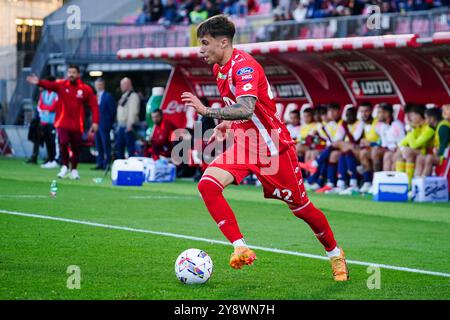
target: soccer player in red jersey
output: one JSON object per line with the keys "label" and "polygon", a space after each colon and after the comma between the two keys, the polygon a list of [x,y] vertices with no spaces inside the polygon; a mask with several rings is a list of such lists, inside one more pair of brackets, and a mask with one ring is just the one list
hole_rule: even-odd
{"label": "soccer player in red jersey", "polygon": [[[300,169],[298,163],[294,141],[277,114],[272,92],[262,66],[246,52],[233,48],[232,42],[235,32],[234,24],[225,16],[219,15],[210,18],[199,25],[196,33],[200,43],[200,53],[205,62],[214,66],[213,71],[221,96],[227,106],[221,109],[214,109],[205,107],[198,98],[189,92],[184,92],[181,97],[185,105],[194,107],[200,115],[223,120],[214,130],[213,139],[223,140],[230,131],[234,134],[234,144],[215,159],[207,168],[198,184],[198,188],[208,210],[222,232],[235,248],[230,259],[230,266],[238,270],[245,265],[251,265],[256,258],[256,254],[247,245],[237,223],[234,213],[223,196],[223,189],[232,183],[239,184],[249,173],[254,173],[263,185],[264,197],[278,199],[286,202],[293,214],[308,224],[324,247],[331,262],[334,281],[347,281],[349,277],[344,252],[337,244],[332,231],[324,214],[311,203],[306,194]],[[251,133],[257,133],[255,140]],[[244,155],[239,154],[244,149]]]}

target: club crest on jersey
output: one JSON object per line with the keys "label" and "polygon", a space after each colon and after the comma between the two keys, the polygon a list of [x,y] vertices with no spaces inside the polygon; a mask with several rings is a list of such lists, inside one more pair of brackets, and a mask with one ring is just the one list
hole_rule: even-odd
{"label": "club crest on jersey", "polygon": [[218,79],[227,79],[227,75],[223,74],[220,72],[219,71],[217,78]]}
{"label": "club crest on jersey", "polygon": [[240,76],[252,73],[254,72],[254,69],[250,67],[245,67],[243,68],[242,68],[237,71],[237,75]]}

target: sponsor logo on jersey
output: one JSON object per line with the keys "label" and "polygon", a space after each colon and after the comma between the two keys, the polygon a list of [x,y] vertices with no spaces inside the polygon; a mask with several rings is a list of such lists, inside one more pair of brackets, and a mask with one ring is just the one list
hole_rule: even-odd
{"label": "sponsor logo on jersey", "polygon": [[223,74],[220,72],[219,71],[217,78],[218,79],[227,79],[227,75]]}
{"label": "sponsor logo on jersey", "polygon": [[254,69],[250,67],[246,67],[242,68],[237,71],[237,75],[241,76],[244,75],[249,74],[254,72]]}
{"label": "sponsor logo on jersey", "polygon": [[245,91],[248,91],[252,89],[253,87],[251,83],[248,83],[246,84],[241,88]]}
{"label": "sponsor logo on jersey", "polygon": [[246,81],[248,81],[252,79],[253,78],[251,74],[247,74],[249,75],[245,75],[241,77],[241,80]]}

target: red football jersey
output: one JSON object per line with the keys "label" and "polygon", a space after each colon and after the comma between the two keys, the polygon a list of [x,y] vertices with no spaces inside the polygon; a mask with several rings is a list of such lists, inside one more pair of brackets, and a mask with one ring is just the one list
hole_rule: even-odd
{"label": "red football jersey", "polygon": [[252,129],[257,132],[259,137],[257,146],[250,145],[246,145],[246,148],[250,148],[257,147],[259,152],[264,146],[268,155],[274,156],[288,150],[290,146],[295,144],[290,135],[285,125],[280,121],[280,116],[277,112],[270,85],[265,75],[263,67],[251,56],[247,53],[240,50],[234,49],[232,57],[225,65],[221,67],[217,64],[213,66],[213,73],[216,78],[219,91],[226,105],[229,106],[237,102],[237,97],[248,96],[254,96],[257,100],[254,113],[250,120],[239,120],[233,121],[232,128],[238,135],[239,129],[245,130]]}

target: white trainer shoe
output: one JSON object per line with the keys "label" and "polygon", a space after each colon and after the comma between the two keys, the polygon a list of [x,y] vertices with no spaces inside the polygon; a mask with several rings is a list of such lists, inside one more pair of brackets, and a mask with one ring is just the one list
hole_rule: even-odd
{"label": "white trainer shoe", "polygon": [[344,188],[339,187],[335,187],[330,190],[324,192],[327,194],[340,194],[346,190],[344,186]]}
{"label": "white trainer shoe", "polygon": [[60,172],[57,175],[58,178],[65,178],[68,172],[68,170],[67,166],[63,165],[61,168]]}
{"label": "white trainer shoe", "polygon": [[304,186],[306,191],[312,191],[312,185],[307,182],[304,182]]}
{"label": "white trainer shoe", "polygon": [[46,162],[46,163],[41,165],[41,168],[47,169],[51,169],[56,168],[59,166],[57,162],[55,161],[48,161],[50,162]]}
{"label": "white trainer shoe", "polygon": [[319,184],[317,183],[310,184],[307,182],[304,183],[305,189],[307,191],[315,191],[321,188]]}
{"label": "white trainer shoe", "polygon": [[315,191],[321,188],[321,186],[317,183],[313,183],[311,186],[311,190],[314,191]]}
{"label": "white trainer shoe", "polygon": [[370,182],[364,182],[360,189],[359,190],[360,193],[369,193],[372,187],[372,183]]}
{"label": "white trainer shoe", "polygon": [[72,169],[74,170],[71,170],[71,179],[74,180],[79,180],[80,178],[78,171],[76,169]]}
{"label": "white trainer shoe", "polygon": [[352,195],[358,193],[359,193],[359,189],[356,187],[350,187],[346,188],[346,189],[339,192],[339,195]]}

